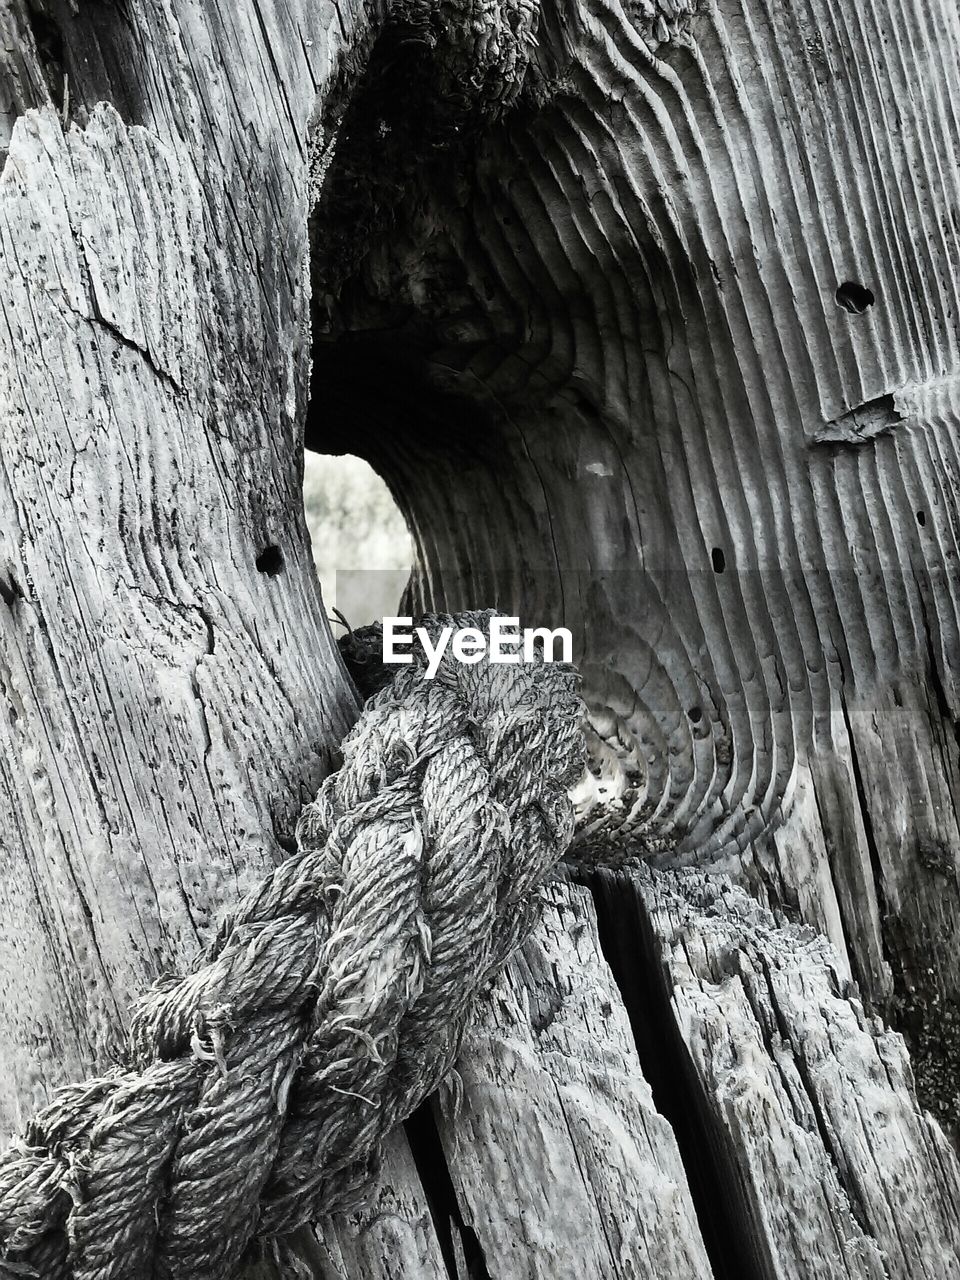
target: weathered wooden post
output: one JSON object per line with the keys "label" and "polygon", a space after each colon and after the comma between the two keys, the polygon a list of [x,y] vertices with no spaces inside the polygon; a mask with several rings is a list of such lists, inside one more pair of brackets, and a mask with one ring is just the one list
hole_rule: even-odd
{"label": "weathered wooden post", "polygon": [[[556,885],[540,933],[498,988],[462,1062],[463,1104],[444,1099],[397,1141],[369,1214],[298,1242],[305,1267],[322,1277],[856,1277],[940,1280],[958,1271],[958,795],[957,115],[960,20],[948,0],[543,2],[357,9],[337,4],[10,0],[0,8],[0,65],[10,134],[0,187],[0,691],[0,974],[0,1124],[14,1132],[54,1085],[105,1063],[132,995],[195,952],[217,912],[289,847],[295,815],[329,767],[356,705],[321,612],[298,495],[304,424],[315,447],[364,453],[389,480],[413,527],[422,561],[413,596],[452,608],[493,604],[575,630],[605,791],[591,847],[608,866]],[[653,868],[622,867],[628,854],[651,854]]]}

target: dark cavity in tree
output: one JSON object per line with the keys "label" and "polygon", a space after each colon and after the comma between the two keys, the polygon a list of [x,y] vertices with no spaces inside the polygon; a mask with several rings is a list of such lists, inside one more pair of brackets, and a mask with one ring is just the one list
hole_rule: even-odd
{"label": "dark cavity in tree", "polygon": [[37,0],[26,0],[25,15],[33,33],[39,59],[51,98],[58,107],[62,106],[65,71],[64,43],[61,29],[54,19]]}
{"label": "dark cavity in tree", "polygon": [[725,569],[725,556],[721,547],[713,547],[711,554],[711,558],[713,570],[717,574],[722,574]]}
{"label": "dark cavity in tree", "polygon": [[51,102],[69,120],[85,125],[88,113],[99,101],[110,101],[127,123],[145,123],[149,113],[144,110],[145,87],[138,77],[142,51],[137,42],[142,38],[127,14],[128,0],[84,0],[81,6],[74,0],[25,0],[22,11],[36,45],[39,63]]}

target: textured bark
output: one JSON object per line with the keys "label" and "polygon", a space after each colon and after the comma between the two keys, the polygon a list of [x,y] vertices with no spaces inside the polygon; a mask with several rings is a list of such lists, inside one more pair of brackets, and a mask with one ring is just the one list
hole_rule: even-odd
{"label": "textured bark", "polygon": [[[426,164],[408,199],[371,227],[363,267],[343,283],[317,346],[315,376],[325,402],[312,439],[365,453],[390,481],[414,528],[423,572],[413,599],[456,608],[481,596],[537,622],[571,626],[596,726],[608,800],[595,837],[684,860],[727,867],[764,900],[792,908],[829,935],[872,1002],[912,1036],[926,1102],[955,1119],[960,1075],[953,1025],[960,1005],[957,497],[958,260],[956,143],[960,21],[948,0],[814,0],[782,5],[759,0],[639,5],[551,0],[542,7],[536,55],[516,111],[458,151]],[[321,240],[338,218],[337,163],[352,171],[369,151],[372,107],[348,117],[318,216]],[[357,387],[359,370],[374,363],[394,374]]]}
{"label": "textured bark", "polygon": [[[830,944],[814,931],[778,920],[725,878],[689,872],[620,877],[601,871],[594,883],[613,967],[636,992],[646,976],[646,1001],[632,1010],[644,1062],[651,1064],[656,1095],[676,1123],[689,1158],[694,1149],[702,1156],[700,1203],[709,1198],[718,1219],[713,1226],[719,1275],[796,1277],[948,1277],[960,1268],[960,1161],[936,1120],[917,1106],[910,1060],[901,1037],[868,1014]],[[654,1041],[657,1026],[665,1040]]]}
{"label": "textured bark", "polygon": [[[40,107],[15,121],[0,184],[0,691],[0,1027],[0,1131],[16,1130],[54,1086],[106,1065],[132,999],[157,972],[185,966],[209,937],[215,915],[289,848],[298,811],[327,771],[356,706],[324,620],[300,504],[302,427],[309,357],[307,262],[308,168],[317,86],[329,81],[350,15],[323,5],[220,5],[50,7],[43,21],[62,35],[72,126],[63,131],[63,101],[43,105],[50,74],[15,104]],[[19,66],[36,66],[37,9],[14,5],[3,12],[6,51]]]}
{"label": "textured bark", "polygon": [[676,1139],[668,1121],[657,1110],[639,1062],[619,993],[599,950],[596,918],[588,891],[574,886],[557,886],[539,932],[505,976],[465,1047],[460,1068],[463,1096],[458,1107],[439,1105],[442,1141],[465,1227],[477,1241],[489,1274],[545,1280],[670,1276],[705,1280],[711,1272]]}
{"label": "textured bark", "polygon": [[[903,1038],[868,1014],[832,945],[812,929],[779,919],[725,876],[633,869],[587,873],[586,885],[558,884],[548,902],[543,924],[491,995],[463,1051],[458,1078],[411,1127],[411,1137],[449,1276],[497,1280],[629,1277],[639,1280],[946,1280],[960,1268],[960,1161],[937,1121],[920,1107]],[[403,1149],[392,1154],[376,1204],[343,1227],[338,1262],[318,1261],[316,1274],[324,1279],[436,1276],[438,1255],[427,1250],[427,1207],[405,1182]]]}
{"label": "textured bark", "polygon": [[395,5],[386,13],[345,3],[9,0],[0,4],[0,141],[9,151],[0,181],[0,787],[0,1129],[15,1129],[54,1085],[106,1062],[129,1001],[157,971],[189,961],[219,909],[288,847],[296,811],[329,766],[355,707],[321,612],[298,496],[310,339],[307,215],[314,193],[314,444],[366,453],[391,482],[416,532],[426,602],[517,607],[529,621],[574,627],[596,732],[595,852],[645,852],[671,870],[596,872],[556,887],[541,930],[499,985],[464,1053],[460,1110],[447,1095],[396,1139],[369,1210],[296,1242],[302,1267],[323,1280],[599,1276],[691,1280],[811,1276],[933,1280],[956,1272],[960,1187],[955,1150],[925,1106],[952,1122],[958,1098],[957,557],[957,14],[947,0],[760,0]]}
{"label": "textured bark", "polygon": [[[320,11],[275,13],[276,23],[302,21],[316,52],[257,27],[256,12],[230,8],[196,28],[141,18],[142,53],[124,75],[144,92],[152,86],[147,64],[167,66],[178,89],[141,102],[140,123],[125,122],[112,105],[93,106],[67,134],[49,107],[18,119],[0,182],[2,469],[0,473],[0,674],[7,711],[0,724],[0,844],[4,850],[1,1014],[7,1068],[0,1083],[0,1123],[9,1130],[56,1084],[103,1062],[129,999],[151,975],[193,956],[214,912],[280,856],[300,806],[324,774],[356,704],[335,660],[317,594],[299,500],[299,437],[307,387],[306,194],[307,135],[314,88],[335,54]],[[277,104],[283,89],[266,59],[274,47],[299,98]],[[193,81],[190,57],[205,71]]]}

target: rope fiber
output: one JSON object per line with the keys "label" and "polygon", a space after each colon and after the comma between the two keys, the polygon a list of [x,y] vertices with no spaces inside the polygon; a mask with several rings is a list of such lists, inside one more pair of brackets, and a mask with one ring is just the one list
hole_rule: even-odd
{"label": "rope fiber", "polygon": [[[357,1207],[376,1176],[382,1139],[437,1087],[453,1064],[476,998],[527,937],[539,914],[539,890],[572,839],[573,813],[567,790],[582,768],[581,706],[573,667],[542,662],[464,665],[445,652],[435,679],[424,679],[425,655],[415,640],[412,665],[383,669],[379,626],[352,633],[343,644],[345,660],[363,692],[374,692],[342,747],[343,767],[326,780],[297,823],[298,850],[233,909],[205,955],[186,977],[160,981],[134,1009],[120,1065],[97,1078],[62,1088],[0,1158],[0,1275],[70,1280],[230,1280],[257,1242],[276,1240],[328,1214]],[[433,642],[444,626],[488,628],[489,612],[419,619]]]}

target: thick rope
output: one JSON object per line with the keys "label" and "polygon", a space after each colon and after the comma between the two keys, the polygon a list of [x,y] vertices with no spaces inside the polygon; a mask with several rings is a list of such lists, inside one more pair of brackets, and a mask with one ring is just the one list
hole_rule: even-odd
{"label": "thick rope", "polygon": [[[583,752],[576,674],[563,664],[464,665],[445,654],[435,680],[423,679],[424,655],[414,646],[415,661],[375,694],[342,746],[344,766],[327,780],[298,823],[298,852],[244,899],[223,924],[210,950],[189,976],[157,985],[134,1011],[123,1064],[98,1079],[62,1089],[0,1159],[0,1274],[63,1280],[229,1280],[254,1239],[282,1237],[328,1213],[357,1206],[374,1178],[382,1139],[435,1088],[452,1066],[476,996],[527,936],[537,916],[539,888],[571,840],[573,817],[566,789],[579,772]],[[351,636],[346,658],[378,685],[379,628]],[[486,627],[489,614],[421,619],[433,638],[444,625]]]}

